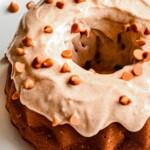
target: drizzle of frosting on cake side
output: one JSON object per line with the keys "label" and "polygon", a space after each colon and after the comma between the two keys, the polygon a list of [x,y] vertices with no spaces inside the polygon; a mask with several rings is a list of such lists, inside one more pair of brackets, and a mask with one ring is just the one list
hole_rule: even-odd
{"label": "drizzle of frosting on cake side", "polygon": [[[143,69],[142,75],[136,76],[136,70],[133,71],[133,79],[127,81],[120,79],[124,72],[133,70],[134,64],[125,65],[122,69],[111,74],[99,74],[88,71],[82,68],[85,62],[95,56],[91,49],[97,49],[96,40],[96,36],[100,37],[104,36],[105,40],[101,39],[102,44],[102,48],[108,51],[105,55],[110,54],[115,57],[118,63],[123,63],[121,58],[127,55],[123,52],[121,53],[114,50],[110,51],[110,48],[105,41],[111,41],[113,49],[117,48],[116,38],[118,34],[124,32],[122,26],[133,23],[140,24],[140,33],[131,33],[131,39],[124,37],[130,49],[137,48],[133,43],[138,42],[136,38],[144,38],[147,44],[136,46],[143,51],[150,52],[150,35],[144,35],[145,30],[150,24],[150,4],[145,0],[132,1],[130,0],[123,1],[111,0],[87,0],[81,3],[76,3],[72,0],[64,0],[64,9],[56,8],[56,0],[52,4],[48,4],[41,0],[38,4],[27,12],[22,19],[17,33],[8,51],[7,56],[13,68],[12,75],[12,80],[14,81],[17,91],[20,91],[20,100],[23,105],[53,121],[54,126],[59,124],[63,124],[67,123],[72,125],[81,135],[89,137],[94,135],[113,122],[118,122],[131,131],[137,131],[141,129],[150,115],[150,61],[141,62]],[[81,48],[80,37],[80,32],[85,32],[90,40],[84,42],[88,45]],[[80,49],[79,54],[75,52],[75,47]],[[72,50],[72,54],[68,51],[64,54],[64,50]],[[71,34],[71,28],[74,24],[73,30]],[[120,97],[124,94],[126,97]],[[120,104],[129,104],[125,106]],[[137,9],[139,5],[141,9]],[[136,27],[132,30],[136,31]],[[25,68],[21,69],[23,65]],[[113,59],[110,55],[109,58]],[[104,61],[109,62],[109,60]]]}

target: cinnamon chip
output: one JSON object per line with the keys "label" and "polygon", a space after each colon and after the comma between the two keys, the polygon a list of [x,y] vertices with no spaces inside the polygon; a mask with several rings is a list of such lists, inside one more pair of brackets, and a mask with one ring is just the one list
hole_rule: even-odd
{"label": "cinnamon chip", "polygon": [[54,0],[45,0],[45,3],[50,4],[52,4]]}
{"label": "cinnamon chip", "polygon": [[24,46],[28,47],[33,46],[33,43],[31,38],[30,37],[26,37],[22,42]]}
{"label": "cinnamon chip", "polygon": [[56,3],[56,7],[60,9],[63,9],[65,5],[63,2],[59,1]]}
{"label": "cinnamon chip", "polygon": [[60,124],[61,120],[58,116],[54,115],[53,117],[52,124],[53,128],[54,127]]}
{"label": "cinnamon chip", "polygon": [[64,73],[71,72],[71,69],[67,63],[64,63],[64,64],[61,69],[61,73]]}
{"label": "cinnamon chip", "polygon": [[29,11],[31,9],[35,6],[35,2],[33,1],[28,2],[26,5],[26,7]]}
{"label": "cinnamon chip", "polygon": [[61,54],[62,57],[67,58],[72,58],[72,50],[64,50]]}
{"label": "cinnamon chip", "polygon": [[119,103],[125,106],[130,104],[131,102],[131,100],[126,96],[121,96],[119,100]]}
{"label": "cinnamon chip", "polygon": [[79,85],[81,82],[81,80],[79,76],[77,75],[72,75],[69,80],[69,83],[73,85]]}
{"label": "cinnamon chip", "polygon": [[137,33],[140,32],[141,28],[141,25],[136,23],[132,23],[134,24],[131,24],[130,28],[131,28],[133,32]]}
{"label": "cinnamon chip", "polygon": [[135,49],[137,50],[134,50],[133,55],[135,59],[139,61],[142,60],[143,60],[143,51],[139,49]]}
{"label": "cinnamon chip", "polygon": [[50,58],[46,59],[42,64],[42,67],[48,68],[46,67],[52,67],[54,63],[52,59]]}
{"label": "cinnamon chip", "polygon": [[75,0],[76,3],[86,2],[86,0]]}
{"label": "cinnamon chip", "polygon": [[19,62],[15,62],[14,67],[15,71],[19,73],[25,72],[25,64]]}
{"label": "cinnamon chip", "polygon": [[136,40],[136,42],[138,46],[142,46],[146,45],[146,40],[143,38],[139,38],[141,39]]}
{"label": "cinnamon chip", "polygon": [[76,23],[74,23],[71,28],[71,33],[79,33],[80,32],[80,28],[78,24]]}
{"label": "cinnamon chip", "polygon": [[40,57],[35,57],[32,63],[32,67],[35,69],[40,69],[42,67],[43,59]]}
{"label": "cinnamon chip", "polygon": [[79,125],[80,121],[78,116],[75,114],[73,114],[70,119],[70,124],[74,126],[75,126]]}
{"label": "cinnamon chip", "polygon": [[53,28],[50,26],[45,26],[44,31],[46,33],[52,33],[53,32]]}
{"label": "cinnamon chip", "polygon": [[144,52],[143,55],[143,61],[145,62],[150,61],[150,52]]}
{"label": "cinnamon chip", "polygon": [[16,48],[16,55],[21,56],[25,55],[25,49],[21,48]]}
{"label": "cinnamon chip", "polygon": [[12,13],[17,13],[15,12],[19,11],[19,5],[17,3],[11,2],[10,5],[9,5],[7,10]]}
{"label": "cinnamon chip", "polygon": [[142,75],[143,72],[143,68],[141,64],[137,64],[133,67],[133,71],[134,75],[138,76]]}
{"label": "cinnamon chip", "polygon": [[144,32],[145,35],[150,35],[150,29],[148,28],[146,28]]}
{"label": "cinnamon chip", "polygon": [[28,78],[24,81],[23,85],[25,89],[32,89],[34,87],[35,83],[36,82],[32,79],[30,78]]}
{"label": "cinnamon chip", "polygon": [[121,79],[125,80],[126,81],[132,80],[131,79],[135,76],[130,72],[124,72],[122,75]]}
{"label": "cinnamon chip", "polygon": [[18,100],[20,95],[19,91],[15,91],[17,92],[14,92],[11,98],[13,99],[11,100]]}

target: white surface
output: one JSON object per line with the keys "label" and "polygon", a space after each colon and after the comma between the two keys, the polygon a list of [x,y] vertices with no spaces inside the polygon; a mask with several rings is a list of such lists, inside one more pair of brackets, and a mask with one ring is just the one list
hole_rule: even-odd
{"label": "white surface", "polygon": [[[10,122],[9,116],[6,110],[5,111],[5,106],[6,98],[4,93],[4,89],[6,77],[7,67],[7,62],[3,59],[2,59],[5,53],[6,52],[10,42],[11,42],[14,35],[16,31],[20,20],[23,15],[27,10],[25,4],[31,0],[12,0],[15,2],[19,4],[20,8],[19,12],[12,14],[8,12],[7,13],[7,8],[11,0],[0,0],[0,60],[1,58],[0,63],[0,150],[33,150],[33,148],[21,138],[17,130]],[[39,0],[33,0],[36,2]]]}

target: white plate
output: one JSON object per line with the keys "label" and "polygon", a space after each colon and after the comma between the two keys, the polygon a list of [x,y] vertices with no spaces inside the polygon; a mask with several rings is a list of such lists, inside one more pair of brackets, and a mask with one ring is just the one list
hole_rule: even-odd
{"label": "white plate", "polygon": [[[2,59],[5,53],[10,42],[11,42],[16,31],[20,20],[23,15],[27,10],[26,7],[26,3],[30,1],[28,0],[12,0],[15,2],[19,4],[20,8],[19,12],[12,14],[8,12],[7,13],[7,8],[11,0],[0,0],[0,60],[1,58],[0,63],[0,150],[33,150],[32,146],[30,145],[21,138],[17,130],[10,122],[9,116],[7,111],[5,110],[5,106],[6,98],[4,93],[4,89],[6,77],[7,67],[8,66],[6,61],[3,59]],[[39,0],[33,0],[36,2]]]}

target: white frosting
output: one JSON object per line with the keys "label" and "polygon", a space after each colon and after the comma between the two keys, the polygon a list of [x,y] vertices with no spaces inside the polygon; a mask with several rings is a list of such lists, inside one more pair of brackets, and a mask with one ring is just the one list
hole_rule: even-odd
{"label": "white frosting", "polygon": [[[115,51],[117,33],[122,32],[121,25],[122,24],[134,22],[141,23],[143,33],[146,26],[150,25],[150,2],[147,0],[87,0],[83,3],[77,4],[70,0],[64,0],[65,5],[64,9],[59,9],[55,6],[56,2],[55,0],[53,4],[45,4],[42,0],[22,18],[20,26],[7,54],[9,60],[12,65],[17,61],[25,63],[26,67],[26,71],[20,74],[14,74],[12,71],[12,78],[15,84],[17,90],[20,90],[20,99],[21,103],[36,112],[43,115],[51,121],[53,115],[57,115],[62,120],[61,124],[69,123],[69,118],[75,113],[77,114],[80,120],[80,124],[72,127],[82,135],[88,137],[95,135],[101,130],[113,122],[118,122],[131,131],[137,131],[141,129],[150,115],[150,62],[143,63],[144,72],[142,76],[136,77],[127,82],[119,78],[125,70],[131,70],[134,65],[127,65],[120,70],[114,73],[105,75],[99,74],[94,74],[84,69],[76,64],[83,66],[86,60],[93,58],[94,53],[90,51],[90,46],[94,50],[96,49],[95,40],[95,33],[91,34],[91,42],[87,41],[89,47],[84,48],[86,52],[85,54],[82,48],[80,55],[74,51],[73,41],[77,43],[75,39],[79,37],[79,34],[71,34],[70,30],[73,23],[78,23],[83,31],[88,30],[95,29],[102,32],[111,41],[114,46],[110,52],[115,58],[119,62],[123,63],[120,57],[120,52]],[[45,58],[51,57],[54,61],[54,66],[50,68],[38,69],[31,68],[31,63],[36,56],[41,56]],[[26,51],[26,55],[22,56],[15,56],[15,49],[20,46],[21,41],[27,36],[32,38],[34,42],[34,46],[30,47],[25,47]],[[28,90],[23,88],[22,83],[27,77],[31,77],[35,79],[35,85],[33,89]],[[82,81],[80,85],[76,86],[73,86],[67,83],[69,78],[74,74],[79,75]],[[74,62],[71,60],[62,58],[61,55],[62,51],[68,49],[73,50],[73,58]],[[119,97],[125,95],[131,99],[132,103],[127,106],[123,106],[118,103]],[[72,73],[60,73],[61,67],[66,61],[72,69]],[[133,46],[135,35],[132,33],[129,40],[127,35],[125,39],[130,49],[136,48]],[[47,25],[51,25],[55,32],[51,34],[44,34],[43,29]],[[143,36],[147,41],[146,45],[141,48],[148,52],[150,48],[150,36]],[[110,48],[108,43],[101,41],[104,47],[103,46],[102,50]],[[74,44],[78,47],[81,46],[78,39],[79,44]],[[125,53],[124,57],[129,53]],[[102,37],[100,33],[99,37]],[[108,54],[107,52],[104,56]]]}

